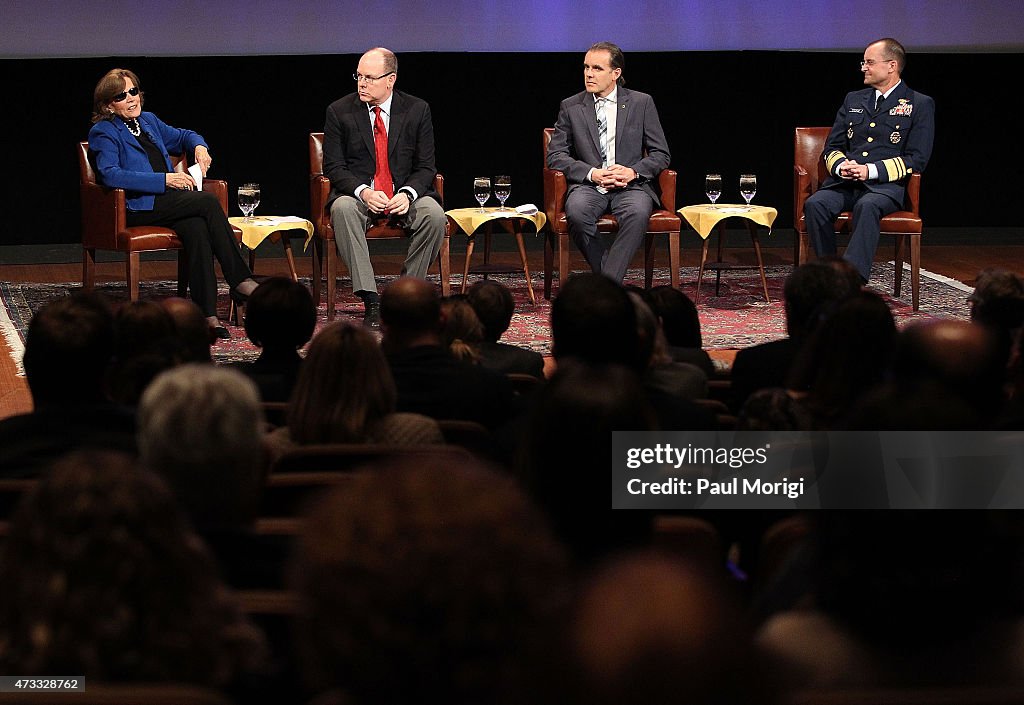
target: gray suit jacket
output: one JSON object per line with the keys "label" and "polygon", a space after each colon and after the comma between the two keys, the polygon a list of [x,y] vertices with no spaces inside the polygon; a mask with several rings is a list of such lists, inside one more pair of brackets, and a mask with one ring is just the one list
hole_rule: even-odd
{"label": "gray suit jacket", "polygon": [[[671,156],[654,102],[650,95],[619,86],[618,91],[618,112],[616,118],[615,154],[617,163],[635,170],[639,177],[627,188],[640,188],[649,194],[656,204],[661,200],[651,185],[661,171],[669,166]],[[602,164],[593,95],[585,91],[564,100],[561,104],[547,156],[548,167],[565,173],[570,191],[588,183],[587,176],[591,168],[600,168]]]}

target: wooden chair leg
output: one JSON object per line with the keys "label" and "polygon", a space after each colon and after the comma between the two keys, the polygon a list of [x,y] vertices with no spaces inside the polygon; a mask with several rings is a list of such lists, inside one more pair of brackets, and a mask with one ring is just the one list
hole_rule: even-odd
{"label": "wooden chair leg", "polygon": [[94,289],[95,279],[95,254],[96,252],[94,248],[83,248],[83,268],[82,272],[83,289],[87,291]]}
{"label": "wooden chair leg", "polygon": [[648,232],[644,238],[644,267],[645,271],[644,278],[644,288],[649,290],[652,286],[653,282],[654,256],[654,242],[655,234]]}
{"label": "wooden chair leg", "polygon": [[324,248],[324,240],[319,237],[315,237],[311,251],[312,277],[312,295],[315,306],[319,307],[321,299],[323,270],[321,254]]}
{"label": "wooden chair leg", "polygon": [[895,246],[894,257],[894,297],[898,298],[901,293],[902,285],[903,265],[905,258],[905,235],[897,233],[894,237]]}
{"label": "wooden chair leg", "polygon": [[544,231],[544,298],[550,300],[551,296],[555,240],[556,236],[551,230]]}
{"label": "wooden chair leg", "polygon": [[919,310],[920,300],[920,266],[921,254],[920,250],[921,240],[921,234],[910,234],[911,269],[912,307],[915,312]]}
{"label": "wooden chair leg", "polygon": [[139,301],[140,254],[136,251],[128,253],[126,259],[126,277],[129,293],[129,298],[131,302]]}
{"label": "wooden chair leg", "polygon": [[559,283],[560,287],[564,285],[569,275],[569,263],[570,241],[568,233],[560,233],[558,239],[558,261]]}
{"label": "wooden chair leg", "polygon": [[668,234],[669,244],[670,280],[671,286],[676,289],[680,289],[681,265],[681,236],[679,231],[675,231]]}
{"label": "wooden chair leg", "polygon": [[[442,294],[444,296],[450,296],[451,288],[450,278],[451,274],[450,267],[450,237],[447,232],[442,241],[438,256]],[[463,288],[466,286],[463,280]]]}
{"label": "wooden chair leg", "polygon": [[338,258],[334,252],[330,250],[334,246],[334,242],[325,242],[323,250],[323,259],[325,267],[327,280],[326,291],[327,321],[334,321],[336,313],[335,311],[336,303],[335,299],[336,289],[336,261]]}

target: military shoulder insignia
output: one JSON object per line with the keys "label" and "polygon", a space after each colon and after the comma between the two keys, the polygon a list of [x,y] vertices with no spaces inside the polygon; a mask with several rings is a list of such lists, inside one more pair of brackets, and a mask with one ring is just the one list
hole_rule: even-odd
{"label": "military shoulder insignia", "polygon": [[898,116],[911,116],[913,109],[913,104],[906,101],[906,99],[900,99],[898,105],[890,109],[889,115]]}
{"label": "military shoulder insignia", "polygon": [[894,144],[899,143],[901,139],[901,134],[897,131],[893,131],[890,136],[890,141]]}

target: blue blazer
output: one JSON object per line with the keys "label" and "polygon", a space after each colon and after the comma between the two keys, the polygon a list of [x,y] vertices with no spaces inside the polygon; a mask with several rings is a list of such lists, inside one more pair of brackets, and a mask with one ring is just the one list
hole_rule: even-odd
{"label": "blue blazer", "polygon": [[[88,135],[89,148],[94,160],[98,180],[102,185],[113,188],[121,188],[126,191],[127,209],[135,211],[148,211],[153,209],[156,194],[164,193],[166,189],[165,175],[153,171],[145,151],[120,118],[112,118],[99,121],[93,125]],[[198,145],[208,146],[202,136],[193,131],[171,127],[149,112],[142,112],[138,120],[142,128],[162,153],[167,164],[167,170],[171,170],[170,154],[186,154],[191,158]]]}

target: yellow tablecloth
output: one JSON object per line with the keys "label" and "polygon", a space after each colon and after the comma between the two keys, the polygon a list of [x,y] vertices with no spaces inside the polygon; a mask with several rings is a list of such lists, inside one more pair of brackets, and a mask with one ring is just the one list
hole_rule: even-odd
{"label": "yellow tablecloth", "polygon": [[303,249],[307,248],[315,232],[313,224],[305,219],[292,216],[255,216],[253,222],[244,222],[243,217],[230,217],[228,222],[242,231],[242,242],[248,249],[255,249],[268,237],[275,241],[279,239],[281,232],[292,230],[305,230],[307,234]]}
{"label": "yellow tablecloth", "polygon": [[745,218],[767,228],[770,234],[772,225],[777,215],[777,210],[771,207],[752,205],[719,204],[713,209],[709,209],[708,205],[692,205],[683,207],[677,211],[704,239],[708,238],[716,225],[725,218],[736,217]]}
{"label": "yellow tablecloth", "polygon": [[532,222],[538,232],[546,223],[546,213],[538,211],[536,214],[530,215],[519,213],[512,209],[500,210],[496,207],[491,207],[482,212],[477,208],[462,208],[446,211],[446,215],[467,235],[471,235],[482,225],[488,222],[501,219],[520,219]]}

